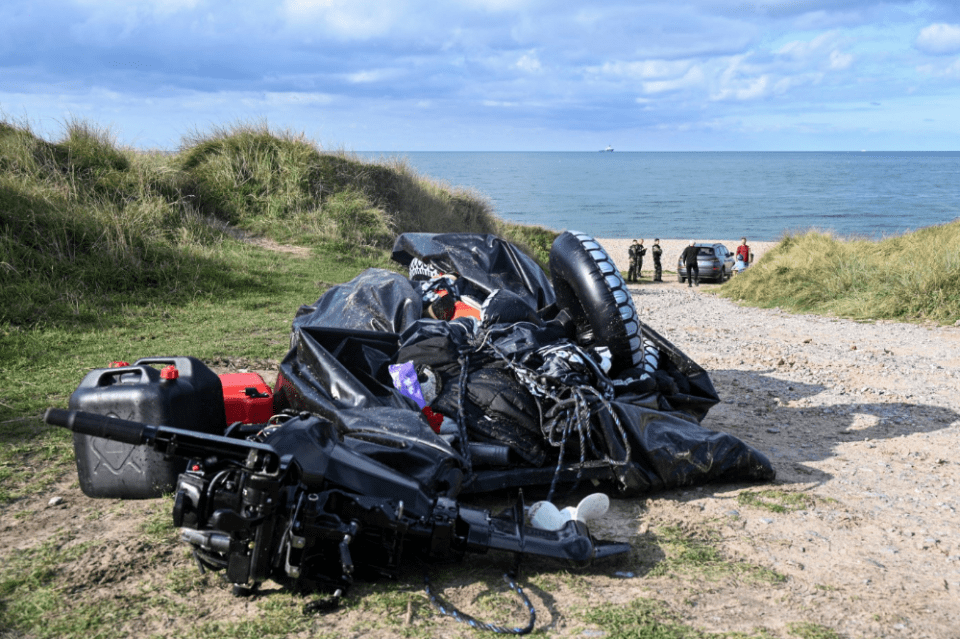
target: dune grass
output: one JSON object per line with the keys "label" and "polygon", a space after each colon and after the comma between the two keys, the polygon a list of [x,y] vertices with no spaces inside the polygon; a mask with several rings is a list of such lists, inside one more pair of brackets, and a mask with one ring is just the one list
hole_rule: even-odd
{"label": "dune grass", "polygon": [[761,307],[779,307],[799,312],[809,312],[863,320],[876,319],[954,323],[960,318],[960,219],[947,224],[924,228],[911,233],[876,241],[838,238],[829,233],[813,231],[787,236],[746,271],[724,284],[720,291],[723,296]]}
{"label": "dune grass", "polygon": [[383,262],[397,234],[410,231],[431,232],[457,231],[504,234],[524,247],[526,233],[535,241],[526,250],[544,260],[554,234],[546,230],[505,224],[494,216],[487,201],[477,193],[446,187],[416,173],[400,160],[366,163],[341,152],[326,153],[299,134],[272,131],[264,124],[240,124],[186,137],[177,154],[145,153],[119,147],[109,131],[81,121],[70,121],[60,139],[51,143],[37,137],[25,126],[0,121],[0,326],[93,326],[131,307],[184,303],[190,300],[220,298],[226,290],[246,287],[244,278],[231,276],[231,261],[224,257],[228,240],[246,233],[265,236],[279,242],[309,247],[341,259],[352,254]]}

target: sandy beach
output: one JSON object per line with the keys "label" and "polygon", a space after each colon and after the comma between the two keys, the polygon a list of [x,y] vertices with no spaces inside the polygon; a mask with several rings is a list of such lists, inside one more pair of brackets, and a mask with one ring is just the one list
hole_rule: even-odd
{"label": "sandy beach", "polygon": [[[634,239],[610,239],[596,238],[611,257],[621,271],[626,271],[629,267],[628,249]],[[690,239],[660,239],[660,245],[664,251],[662,261],[664,271],[675,271],[676,261],[684,248],[689,244]],[[777,242],[753,242],[748,239],[748,243],[754,256],[754,260],[760,259],[765,252],[777,244]],[[643,272],[653,272],[653,262],[650,248],[653,244],[653,238],[638,238],[644,240],[644,245],[648,250],[643,262]],[[722,243],[733,253],[740,244],[740,238],[729,240],[696,239],[697,242]]]}

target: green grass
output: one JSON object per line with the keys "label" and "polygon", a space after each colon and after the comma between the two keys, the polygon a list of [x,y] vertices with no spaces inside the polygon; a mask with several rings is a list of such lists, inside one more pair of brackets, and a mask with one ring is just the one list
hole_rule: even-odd
{"label": "green grass", "polygon": [[63,624],[57,614],[63,605],[63,596],[56,584],[61,565],[74,560],[86,551],[90,544],[69,545],[71,538],[65,534],[60,534],[31,548],[6,553],[0,573],[0,628],[28,628],[42,637],[70,636],[74,630],[67,626],[84,625],[85,621],[76,619],[67,624]]}
{"label": "green grass", "polygon": [[838,238],[826,233],[812,231],[798,235],[788,235],[747,270],[722,286],[720,295],[760,307],[779,307],[795,311],[817,313],[864,320],[881,319],[934,322],[952,324],[960,318],[960,220],[877,241]]}
{"label": "green grass", "polygon": [[841,635],[829,628],[821,625],[807,622],[795,622],[788,625],[787,629],[789,634],[800,639],[841,639]]}
{"label": "green grass", "polygon": [[604,605],[586,609],[578,614],[582,620],[599,628],[605,638],[610,639],[770,639],[771,635],[763,628],[749,634],[739,633],[719,633],[705,632],[683,622],[681,616],[671,610],[662,602],[645,598],[636,598],[624,604],[618,605]]}
{"label": "green grass", "polygon": [[[259,613],[237,621],[215,621],[203,622],[184,635],[204,639],[222,639],[226,637],[241,639],[259,639],[263,637],[285,637],[306,631],[314,625],[314,620],[301,613],[302,604],[301,597],[288,593],[277,593],[257,601],[255,607]],[[324,636],[312,632],[310,636]]]}
{"label": "green grass", "polygon": [[747,490],[738,495],[738,504],[767,510],[780,514],[809,509],[816,503],[814,497],[806,493],[787,491],[776,489],[766,489],[762,490]]}
{"label": "green grass", "polygon": [[[0,330],[0,437],[0,504],[28,493],[40,492],[73,464],[69,432],[48,428],[38,420],[48,406],[65,407],[70,394],[90,370],[106,367],[113,360],[133,361],[142,357],[161,355],[192,355],[208,362],[240,358],[261,362],[281,360],[288,348],[290,324],[299,305],[313,303],[331,283],[348,280],[368,266],[387,264],[383,252],[369,258],[346,255],[336,260],[320,252],[309,258],[295,258],[231,241],[224,242],[223,262],[231,266],[221,277],[235,284],[221,287],[218,295],[206,295],[181,305],[167,305],[158,299],[124,307],[118,314],[99,317],[93,326],[5,327]],[[43,470],[28,477],[16,469],[38,465]]]}
{"label": "green grass", "polygon": [[785,582],[785,577],[766,567],[728,558],[718,549],[719,541],[719,533],[709,530],[687,530],[675,525],[658,527],[652,540],[640,539],[634,544],[640,557],[641,566],[644,562],[644,547],[655,545],[665,555],[650,569],[650,575],[657,576],[684,574],[694,574],[709,581],[718,581],[722,579],[735,578],[749,583],[776,584]]}

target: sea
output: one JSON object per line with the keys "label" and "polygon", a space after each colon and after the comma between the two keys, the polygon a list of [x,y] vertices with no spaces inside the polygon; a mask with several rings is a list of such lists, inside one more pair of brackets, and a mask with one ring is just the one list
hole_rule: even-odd
{"label": "sea", "polygon": [[415,172],[449,186],[472,190],[488,200],[496,216],[512,222],[543,226],[557,231],[579,230],[601,238],[735,239],[746,235],[751,241],[778,241],[786,235],[818,230],[845,238],[884,239],[924,227],[950,222],[960,217],[960,152],[591,152],[379,152],[357,153],[362,159],[403,158]]}

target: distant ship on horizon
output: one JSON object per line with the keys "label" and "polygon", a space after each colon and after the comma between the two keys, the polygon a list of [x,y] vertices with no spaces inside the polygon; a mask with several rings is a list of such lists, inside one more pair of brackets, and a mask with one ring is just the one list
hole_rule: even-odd
{"label": "distant ship on horizon", "polygon": [[600,152],[613,152],[614,150],[612,146],[608,145],[606,148],[601,150]]}

